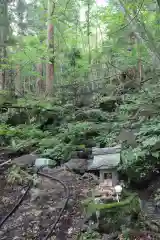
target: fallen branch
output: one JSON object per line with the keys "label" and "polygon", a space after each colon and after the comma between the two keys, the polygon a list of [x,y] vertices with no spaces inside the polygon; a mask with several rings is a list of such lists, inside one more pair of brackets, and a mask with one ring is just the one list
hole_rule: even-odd
{"label": "fallen branch", "polygon": [[0,164],[0,167],[5,166],[3,165],[10,164],[11,163],[11,159],[8,160]]}
{"label": "fallen branch", "polygon": [[[35,107],[37,106],[31,107],[27,106],[23,106],[13,105],[5,104],[1,106],[0,105],[0,109],[9,108],[19,109],[23,109],[32,110],[38,108],[36,109],[41,109],[37,107],[39,106]],[[47,111],[52,111],[55,109],[50,109],[42,108],[45,109]]]}

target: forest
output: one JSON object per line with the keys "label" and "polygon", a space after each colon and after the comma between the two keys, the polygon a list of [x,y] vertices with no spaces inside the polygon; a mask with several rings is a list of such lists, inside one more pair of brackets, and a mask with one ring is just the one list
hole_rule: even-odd
{"label": "forest", "polygon": [[[49,239],[66,240],[75,239],[79,240],[92,239],[103,240],[107,239],[132,240],[138,240],[160,239],[160,115],[160,96],[160,0],[19,0],[0,0],[0,7],[0,181],[0,239],[7,240],[45,240]],[[107,199],[105,203],[95,202],[93,195],[99,183],[97,172],[88,171],[86,165],[93,157],[93,149],[106,149],[121,145],[120,160],[116,170],[124,188],[119,198],[115,198],[116,190],[109,185],[106,191]],[[47,169],[35,172],[33,168],[33,161],[38,164],[47,165]]]}

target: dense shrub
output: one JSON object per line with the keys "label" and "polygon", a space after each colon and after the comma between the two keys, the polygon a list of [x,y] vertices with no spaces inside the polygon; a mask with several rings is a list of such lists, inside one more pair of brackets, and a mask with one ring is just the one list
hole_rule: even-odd
{"label": "dense shrub", "polygon": [[[1,112],[0,124],[0,146],[11,146],[14,150],[31,151],[36,151],[42,156],[52,158],[58,162],[67,161],[70,157],[74,156],[82,158],[89,158],[91,148],[96,145],[101,147],[114,145],[120,143],[118,138],[117,138],[122,128],[134,130],[136,133],[136,140],[137,144],[134,148],[122,140],[122,162],[119,168],[120,172],[127,174],[131,181],[142,181],[148,179],[153,172],[153,174],[160,169],[160,117],[155,113],[160,107],[158,100],[156,97],[159,91],[156,84],[156,88],[152,83],[149,88],[145,89],[144,93],[142,89],[135,93],[128,93],[123,96],[123,101],[118,97],[107,98],[99,95],[94,100],[94,108],[87,107],[79,109],[72,104],[67,103],[62,106],[60,101],[32,99],[27,101],[22,100],[18,100],[18,108],[6,110]],[[152,104],[147,105],[149,99]],[[154,90],[152,95],[150,90]],[[97,108],[98,104],[101,109]],[[22,105],[22,109],[19,108]]]}
{"label": "dense shrub", "polygon": [[41,156],[50,158],[56,161],[57,163],[58,164],[63,163],[70,159],[71,156],[73,151],[74,151],[74,146],[73,146],[70,144],[58,143],[60,144],[53,146],[55,147],[45,149],[42,153]]}
{"label": "dense shrub", "polygon": [[85,121],[98,122],[102,122],[107,120],[107,117],[105,112],[103,112],[99,109],[92,109],[86,110],[80,109],[82,110],[77,111],[75,115],[75,120],[80,121]]}

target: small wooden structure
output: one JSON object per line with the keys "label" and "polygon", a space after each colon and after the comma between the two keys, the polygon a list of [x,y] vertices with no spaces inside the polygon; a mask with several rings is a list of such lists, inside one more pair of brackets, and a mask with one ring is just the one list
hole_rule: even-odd
{"label": "small wooden structure", "polygon": [[121,145],[118,145],[118,146],[106,148],[92,148],[93,160],[89,162],[88,169],[90,171],[99,171],[100,181],[103,182],[108,179],[112,180],[112,185],[115,186],[118,182],[118,178],[117,167],[120,162],[120,157]]}

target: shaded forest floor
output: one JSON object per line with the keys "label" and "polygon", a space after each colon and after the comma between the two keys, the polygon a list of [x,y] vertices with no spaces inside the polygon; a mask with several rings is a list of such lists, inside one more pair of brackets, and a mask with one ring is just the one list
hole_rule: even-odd
{"label": "shaded forest floor", "polygon": [[[70,102],[64,105],[58,102],[39,102],[35,100],[30,102],[18,102],[15,108],[1,111],[1,122],[0,126],[1,136],[1,147],[12,149],[14,153],[20,152],[26,154],[33,152],[39,156],[51,159],[57,167],[62,163],[67,162],[71,159],[90,159],[92,147],[101,147],[114,146],[122,141],[122,161],[118,169],[125,179],[137,186],[141,186],[145,190],[139,192],[141,199],[148,202],[144,209],[150,216],[152,220],[157,216],[154,211],[154,205],[152,195],[160,186],[160,182],[159,178],[152,182],[154,176],[159,174],[159,158],[160,154],[159,133],[160,132],[159,101],[156,102],[158,110],[156,115],[151,112],[150,115],[144,116],[140,113],[148,110],[148,98],[138,90],[135,91],[125,95],[119,101],[119,97],[114,99],[109,99],[103,95],[101,99],[97,98],[91,105],[84,107],[76,107]],[[44,180],[39,183],[38,189],[32,188],[24,201],[15,213],[6,222],[0,230],[0,239],[4,240],[29,239],[44,239],[65,203],[66,197],[63,187],[55,182],[39,177]],[[62,180],[70,188],[70,197],[68,205],[59,222],[53,235],[52,239],[63,240],[75,239],[79,231],[84,215],[81,200],[88,197],[91,188],[96,184],[89,179],[80,179],[80,176],[70,172],[65,171],[59,167],[59,172],[57,169],[50,171],[52,176]],[[11,184],[7,183],[6,178],[10,175],[4,171],[0,174],[0,222],[7,213],[8,213],[23,194],[23,187],[15,183]],[[146,181],[149,187],[144,188]],[[157,232],[160,233],[160,223]],[[157,83],[155,83],[155,89],[157,89]],[[7,159],[3,155],[2,160]],[[150,87],[154,87],[152,82]]]}
{"label": "shaded forest floor", "polygon": [[[44,240],[54,223],[58,217],[60,212],[63,208],[66,200],[66,194],[62,185],[44,177],[38,177],[38,182],[37,186],[31,188],[25,199],[16,211],[5,223],[0,230],[0,239],[3,240]],[[77,237],[84,226],[84,219],[86,218],[82,204],[82,200],[83,200],[91,196],[92,190],[96,185],[95,181],[88,178],[83,178],[79,175],[66,170],[62,167],[58,167],[53,169],[44,169],[43,172],[62,181],[69,189],[69,200],[65,209],[50,239],[63,240],[71,240],[77,239]],[[15,182],[10,184],[7,182],[8,170],[7,168],[1,168],[0,177],[0,222],[12,209],[24,193],[25,187]],[[145,201],[143,210],[148,216],[151,221],[156,220],[156,225],[159,221],[160,213],[155,211],[154,205],[152,203],[152,196],[156,190],[160,187],[160,178],[155,179],[157,180],[152,181],[146,189],[139,191],[139,197]]]}
{"label": "shaded forest floor", "polygon": [[[52,225],[55,221],[64,205],[66,198],[64,190],[62,186],[58,183],[52,181],[42,177],[37,189],[32,188],[23,202],[19,207],[15,213],[7,220],[3,226],[0,231],[0,239],[3,240],[23,240],[38,239],[36,240],[44,239],[50,229]],[[70,195],[69,200],[67,206],[60,219],[55,230],[51,239],[63,240],[68,239],[75,239],[81,228],[84,216],[83,211],[81,204],[81,200],[87,197],[92,187],[94,187],[95,183],[86,179],[80,179],[79,176],[73,173],[65,171],[60,168],[55,170],[49,170],[49,174],[61,180],[69,187]],[[24,190],[23,186],[21,186],[14,184],[9,185],[6,181],[5,176],[5,171],[0,176],[0,193],[0,221],[10,211],[18,200],[22,195]]]}

